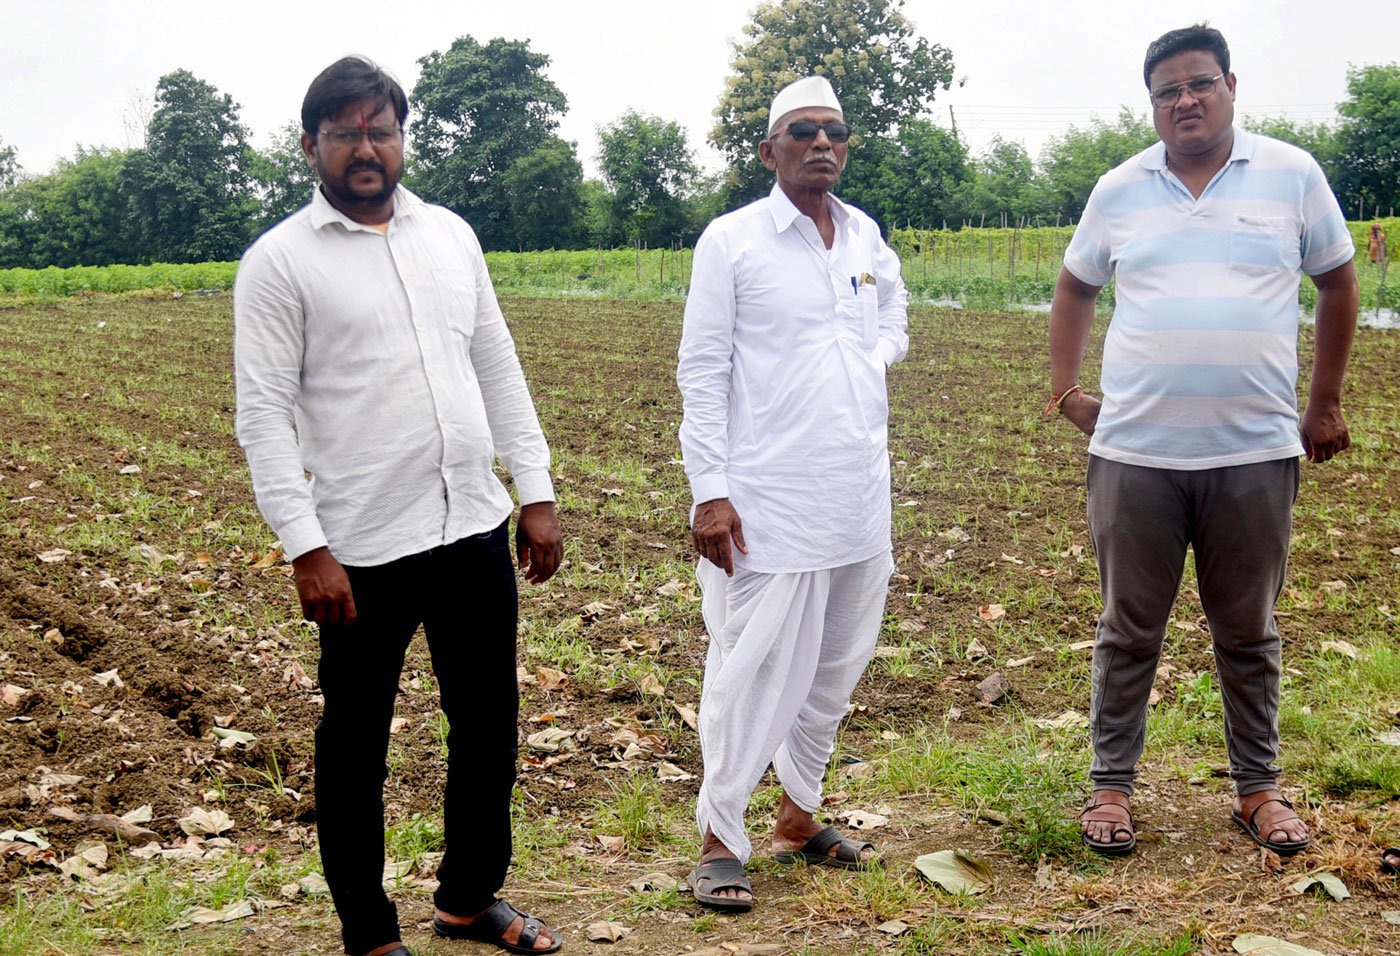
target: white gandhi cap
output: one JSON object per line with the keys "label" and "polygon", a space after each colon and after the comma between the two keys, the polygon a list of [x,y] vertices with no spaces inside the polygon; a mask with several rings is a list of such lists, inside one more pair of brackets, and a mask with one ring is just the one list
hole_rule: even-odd
{"label": "white gandhi cap", "polygon": [[840,104],[830,83],[825,77],[817,75],[798,80],[788,85],[778,92],[771,104],[769,122],[770,136],[781,118],[794,110],[806,108],[827,108],[835,111],[844,118]]}

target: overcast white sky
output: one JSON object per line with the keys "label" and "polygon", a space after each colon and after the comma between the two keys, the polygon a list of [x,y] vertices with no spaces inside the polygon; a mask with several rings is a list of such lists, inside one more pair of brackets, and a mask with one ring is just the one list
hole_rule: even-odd
{"label": "overcast white sky", "polygon": [[[504,0],[424,0],[313,2],[254,0],[219,5],[187,0],[45,0],[5,0],[0,47],[0,141],[17,148],[19,163],[30,173],[44,172],[79,145],[134,146],[122,122],[138,93],[149,97],[159,76],[182,67],[234,97],[257,146],[266,146],[275,130],[296,118],[307,84],[321,68],[345,53],[365,53],[392,71],[410,91],[418,76],[417,58],[448,47],[457,36],[522,38],[553,59],[547,73],[569,99],[559,133],[577,143],[587,171],[595,172],[596,128],[632,108],[681,123],[704,166],[717,169],[720,159],[705,143],[735,40],[740,38],[757,0]],[[932,116],[946,127],[951,104],[966,142],[978,152],[995,133],[1024,142],[1034,157],[1047,137],[1097,116],[1112,120],[1121,105],[1147,112],[1140,65],[1148,42],[1164,31],[1206,18],[1227,36],[1239,82],[1237,112],[1327,121],[1344,95],[1347,66],[1400,60],[1400,1],[1358,0],[1336,5],[1298,0],[1242,0],[1145,5],[1124,0],[908,0],[904,9],[922,35],[951,49],[961,87],[936,96]]]}

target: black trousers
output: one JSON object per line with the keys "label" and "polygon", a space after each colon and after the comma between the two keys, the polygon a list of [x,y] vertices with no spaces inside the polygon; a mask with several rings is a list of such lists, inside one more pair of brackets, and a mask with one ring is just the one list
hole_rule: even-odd
{"label": "black trousers", "polygon": [[444,799],[446,853],[439,868],[435,906],[454,915],[472,915],[490,906],[504,880],[511,855],[510,800],[516,774],[518,695],[516,677],[517,592],[506,521],[495,530],[375,567],[348,567],[358,618],[349,627],[321,627],[319,677],[326,705],[316,732],[315,774],[318,836],[324,872],[340,919],[346,953],[358,956],[400,938],[396,908],[383,890],[384,844],[383,790],[390,725],[406,650],[420,623],[426,634],[443,710],[449,722],[447,782]]}

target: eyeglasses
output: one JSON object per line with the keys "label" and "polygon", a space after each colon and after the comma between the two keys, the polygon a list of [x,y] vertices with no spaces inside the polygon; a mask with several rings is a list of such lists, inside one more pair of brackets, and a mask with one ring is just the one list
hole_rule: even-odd
{"label": "eyeglasses", "polygon": [[795,141],[802,142],[814,141],[819,130],[824,131],[830,143],[844,143],[848,141],[852,128],[847,124],[840,122],[819,123],[808,121],[798,121],[789,124],[786,129]]}
{"label": "eyeglasses", "polygon": [[1223,72],[1211,77],[1199,77],[1182,84],[1159,88],[1150,92],[1150,100],[1156,109],[1168,109],[1174,107],[1184,92],[1189,89],[1193,96],[1199,99],[1212,95],[1217,88],[1216,84],[1225,75]]}
{"label": "eyeglasses", "polygon": [[402,130],[398,127],[375,127],[366,129],[346,128],[334,128],[317,131],[319,134],[326,137],[334,147],[348,149],[357,147],[363,138],[367,136],[375,148],[395,148],[402,142]]}

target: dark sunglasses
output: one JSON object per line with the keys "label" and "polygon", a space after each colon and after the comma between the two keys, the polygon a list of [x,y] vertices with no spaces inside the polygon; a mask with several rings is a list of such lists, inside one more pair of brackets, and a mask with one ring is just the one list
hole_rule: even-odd
{"label": "dark sunglasses", "polygon": [[848,141],[851,131],[851,126],[841,122],[818,123],[809,121],[798,121],[789,124],[786,128],[794,140],[801,142],[809,142],[815,139],[819,130],[824,131],[829,141],[833,143],[843,143]]}

